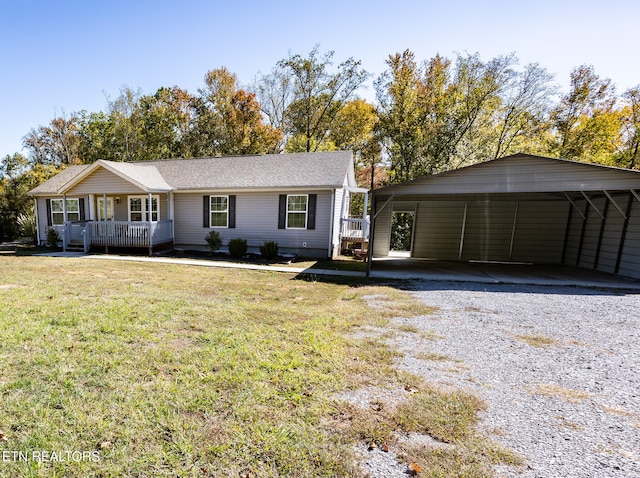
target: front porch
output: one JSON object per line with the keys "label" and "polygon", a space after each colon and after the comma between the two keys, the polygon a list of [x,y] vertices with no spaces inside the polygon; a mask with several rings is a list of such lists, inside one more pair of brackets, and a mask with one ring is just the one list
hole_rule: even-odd
{"label": "front porch", "polygon": [[156,222],[144,221],[71,221],[66,223],[61,234],[63,251],[81,251],[87,254],[92,247],[104,247],[107,253],[110,248],[147,248],[150,256],[153,252],[154,248],[169,247],[173,246],[173,220],[161,220]]}

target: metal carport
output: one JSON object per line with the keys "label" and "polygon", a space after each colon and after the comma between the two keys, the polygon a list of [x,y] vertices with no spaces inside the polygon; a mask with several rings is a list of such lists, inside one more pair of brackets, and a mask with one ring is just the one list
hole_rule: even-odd
{"label": "metal carport", "polygon": [[414,218],[411,252],[411,258],[454,261],[515,262],[537,264],[570,265],[640,279],[640,172],[636,171],[523,154],[506,157],[376,190],[373,195],[372,230],[369,268],[375,268],[375,259],[389,257],[392,211],[414,211]]}

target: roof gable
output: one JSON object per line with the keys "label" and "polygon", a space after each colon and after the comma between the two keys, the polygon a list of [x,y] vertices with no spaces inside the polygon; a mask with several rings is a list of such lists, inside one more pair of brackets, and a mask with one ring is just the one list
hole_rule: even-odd
{"label": "roof gable", "polygon": [[103,160],[98,160],[87,168],[83,170],[63,184],[58,189],[58,193],[62,195],[90,176],[99,169],[103,168],[116,175],[140,189],[146,192],[165,192],[171,190],[171,188],[162,177],[155,167],[141,163],[122,163]]}
{"label": "roof gable", "polygon": [[378,195],[389,194],[466,194],[564,192],[633,189],[640,189],[640,171],[629,170],[592,164],[524,154],[513,155],[434,175],[422,177],[414,180],[380,189],[374,192]]}

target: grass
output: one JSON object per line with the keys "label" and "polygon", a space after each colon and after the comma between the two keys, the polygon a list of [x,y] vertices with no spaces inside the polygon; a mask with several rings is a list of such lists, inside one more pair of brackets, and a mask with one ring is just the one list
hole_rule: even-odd
{"label": "grass", "polygon": [[[0,256],[0,369],[0,439],[0,451],[18,450],[28,455],[43,451],[91,453],[91,459],[0,462],[0,475],[32,477],[137,476],[359,476],[353,445],[364,437],[386,438],[395,429],[406,429],[428,411],[432,399],[423,386],[399,412],[382,406],[374,415],[350,411],[333,398],[337,393],[370,385],[387,386],[409,383],[415,379],[393,368],[397,354],[379,340],[348,334],[363,326],[397,316],[411,317],[428,314],[430,310],[402,291],[345,278],[335,282],[301,280],[293,274],[141,263],[12,256]],[[452,440],[484,466],[492,461],[493,446],[453,424]],[[452,404],[436,421],[461,414],[470,428],[478,420]],[[382,306],[371,309],[370,297],[381,297]],[[341,413],[355,413],[353,420],[337,420]],[[379,420],[379,413],[392,418]]]}
{"label": "grass", "polygon": [[584,391],[567,388],[552,384],[537,384],[534,389],[531,390],[531,393],[546,396],[558,398],[571,403],[577,403],[590,398],[590,394]]}
{"label": "grass", "polygon": [[552,345],[558,342],[554,339],[540,334],[533,334],[529,335],[516,335],[515,338],[520,341],[534,347],[544,347]]}

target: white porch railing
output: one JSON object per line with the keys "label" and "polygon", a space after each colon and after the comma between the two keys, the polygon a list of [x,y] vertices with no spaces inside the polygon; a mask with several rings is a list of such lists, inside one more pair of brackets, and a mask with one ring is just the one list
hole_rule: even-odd
{"label": "white porch railing", "polygon": [[368,241],[369,237],[369,229],[370,223],[369,218],[355,217],[341,218],[341,240],[363,240]]}
{"label": "white porch railing", "polygon": [[64,249],[71,243],[82,244],[86,254],[92,245],[108,247],[152,247],[156,245],[172,242],[172,220],[164,220],[156,222],[136,221],[76,221],[68,223],[64,229],[63,240]]}

